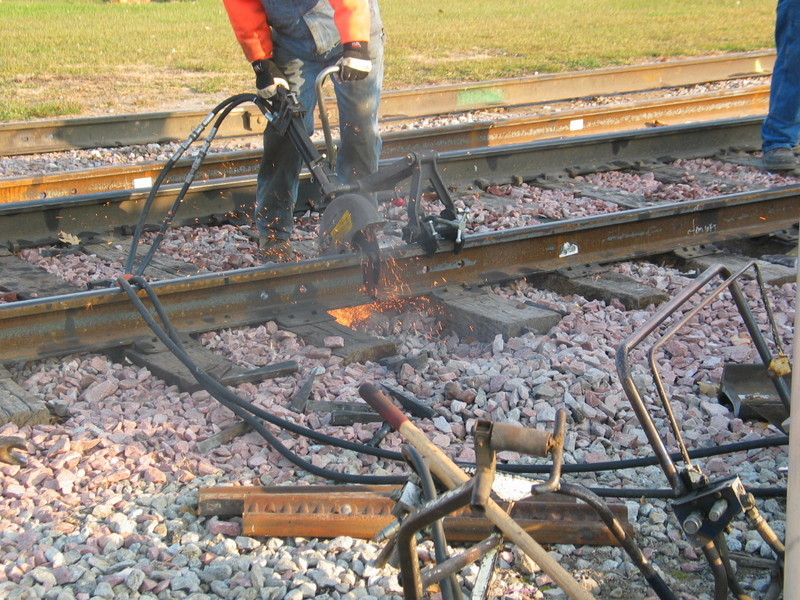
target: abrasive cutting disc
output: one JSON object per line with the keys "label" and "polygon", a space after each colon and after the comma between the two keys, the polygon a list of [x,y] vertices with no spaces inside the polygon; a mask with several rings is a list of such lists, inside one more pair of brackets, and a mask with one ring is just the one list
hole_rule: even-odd
{"label": "abrasive cutting disc", "polygon": [[354,242],[357,238],[360,243],[364,232],[384,222],[377,210],[375,204],[365,197],[357,194],[346,194],[334,199],[325,209],[322,216],[319,229],[319,243],[320,253],[326,255],[337,254],[361,250]]}

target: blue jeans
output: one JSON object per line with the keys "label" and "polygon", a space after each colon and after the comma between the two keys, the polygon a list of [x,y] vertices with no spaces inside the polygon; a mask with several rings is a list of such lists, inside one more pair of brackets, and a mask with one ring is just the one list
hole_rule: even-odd
{"label": "blue jeans", "polygon": [[778,0],[775,33],[777,57],[772,76],[769,111],[762,127],[762,148],[764,152],[780,147],[792,148],[797,145],[800,137],[800,0]]}
{"label": "blue jeans", "polygon": [[[377,171],[382,145],[378,125],[378,114],[383,77],[383,30],[372,36],[369,45],[372,67],[369,76],[362,80],[342,83],[334,81],[340,124],[340,146],[337,157],[336,176],[339,181],[349,183]],[[256,206],[256,223],[259,233],[280,240],[289,239],[293,225],[293,213],[297,196],[302,159],[290,140],[274,131],[273,127],[267,126],[264,136],[264,151],[257,179]],[[274,60],[286,76],[291,88],[307,111],[304,122],[309,135],[313,132],[316,99],[315,80],[323,69],[334,64],[341,58],[342,46],[338,45],[324,54],[317,54],[314,39],[283,36],[275,34]]]}

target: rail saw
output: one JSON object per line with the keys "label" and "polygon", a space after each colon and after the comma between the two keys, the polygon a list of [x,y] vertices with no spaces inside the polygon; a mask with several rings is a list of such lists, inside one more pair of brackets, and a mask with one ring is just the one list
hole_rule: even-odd
{"label": "rail saw", "polygon": [[[320,115],[327,147],[327,155],[320,154],[302,124],[306,110],[298,101],[295,94],[279,87],[279,93],[271,100],[257,103],[277,132],[291,140],[321,191],[320,203],[313,206],[322,213],[318,237],[319,250],[322,255],[340,254],[353,251],[362,252],[376,262],[380,256],[377,232],[384,223],[373,198],[376,193],[394,189],[396,185],[405,180],[410,180],[409,196],[405,203],[409,220],[402,230],[402,240],[409,244],[417,244],[429,255],[435,254],[441,240],[450,240],[455,252],[459,252],[464,242],[467,211],[457,209],[437,167],[437,154],[433,151],[412,152],[380,168],[378,172],[348,184],[336,181],[334,167],[335,153],[327,115],[320,99]],[[422,204],[423,193],[433,190],[444,208],[437,214],[427,214]],[[330,67],[321,72],[316,82],[317,94],[321,100],[321,87],[325,77],[338,71],[339,67]]]}

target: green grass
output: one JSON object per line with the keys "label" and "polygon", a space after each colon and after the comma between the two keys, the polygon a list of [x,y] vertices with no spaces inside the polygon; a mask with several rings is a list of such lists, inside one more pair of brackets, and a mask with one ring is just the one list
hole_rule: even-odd
{"label": "green grass", "polygon": [[[492,0],[381,0],[387,39],[386,89],[393,89],[450,82],[472,81],[648,62],[665,59],[770,48],[773,44],[775,0],[673,0]],[[66,114],[114,105],[116,94],[141,107],[165,99],[230,91],[231,94],[250,89],[252,76],[231,30],[221,0],[203,0],[125,4],[93,0],[1,0],[0,14],[3,30],[0,52],[0,121]]]}
{"label": "green grass", "polygon": [[74,101],[63,100],[38,102],[34,104],[25,104],[18,102],[0,99],[0,120],[5,121],[15,121],[37,119],[55,118],[70,115],[76,115],[82,112],[83,107],[81,103]]}

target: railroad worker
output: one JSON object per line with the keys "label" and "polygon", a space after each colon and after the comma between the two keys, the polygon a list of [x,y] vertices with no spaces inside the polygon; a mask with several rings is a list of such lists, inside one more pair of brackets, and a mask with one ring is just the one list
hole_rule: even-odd
{"label": "railroad worker", "polygon": [[777,5],[775,33],[777,56],[772,75],[769,110],[762,127],[762,140],[763,162],[765,168],[772,170],[791,170],[799,167],[793,151],[800,137],[800,0],[779,0]]}
{"label": "railroad worker", "polygon": [[[337,179],[349,183],[376,171],[382,146],[378,128],[378,114],[383,76],[383,27],[377,0],[223,0],[235,34],[255,73],[257,93],[266,98],[274,96],[279,85],[296,91],[299,100],[307,111],[304,121],[308,132],[312,134],[316,101],[315,80],[324,68],[338,64],[341,69],[338,79],[334,78],[340,125],[340,148],[337,158]],[[291,142],[268,125],[264,134],[264,151],[257,179],[255,218],[262,256],[273,260],[291,255],[291,234],[302,159]]]}

